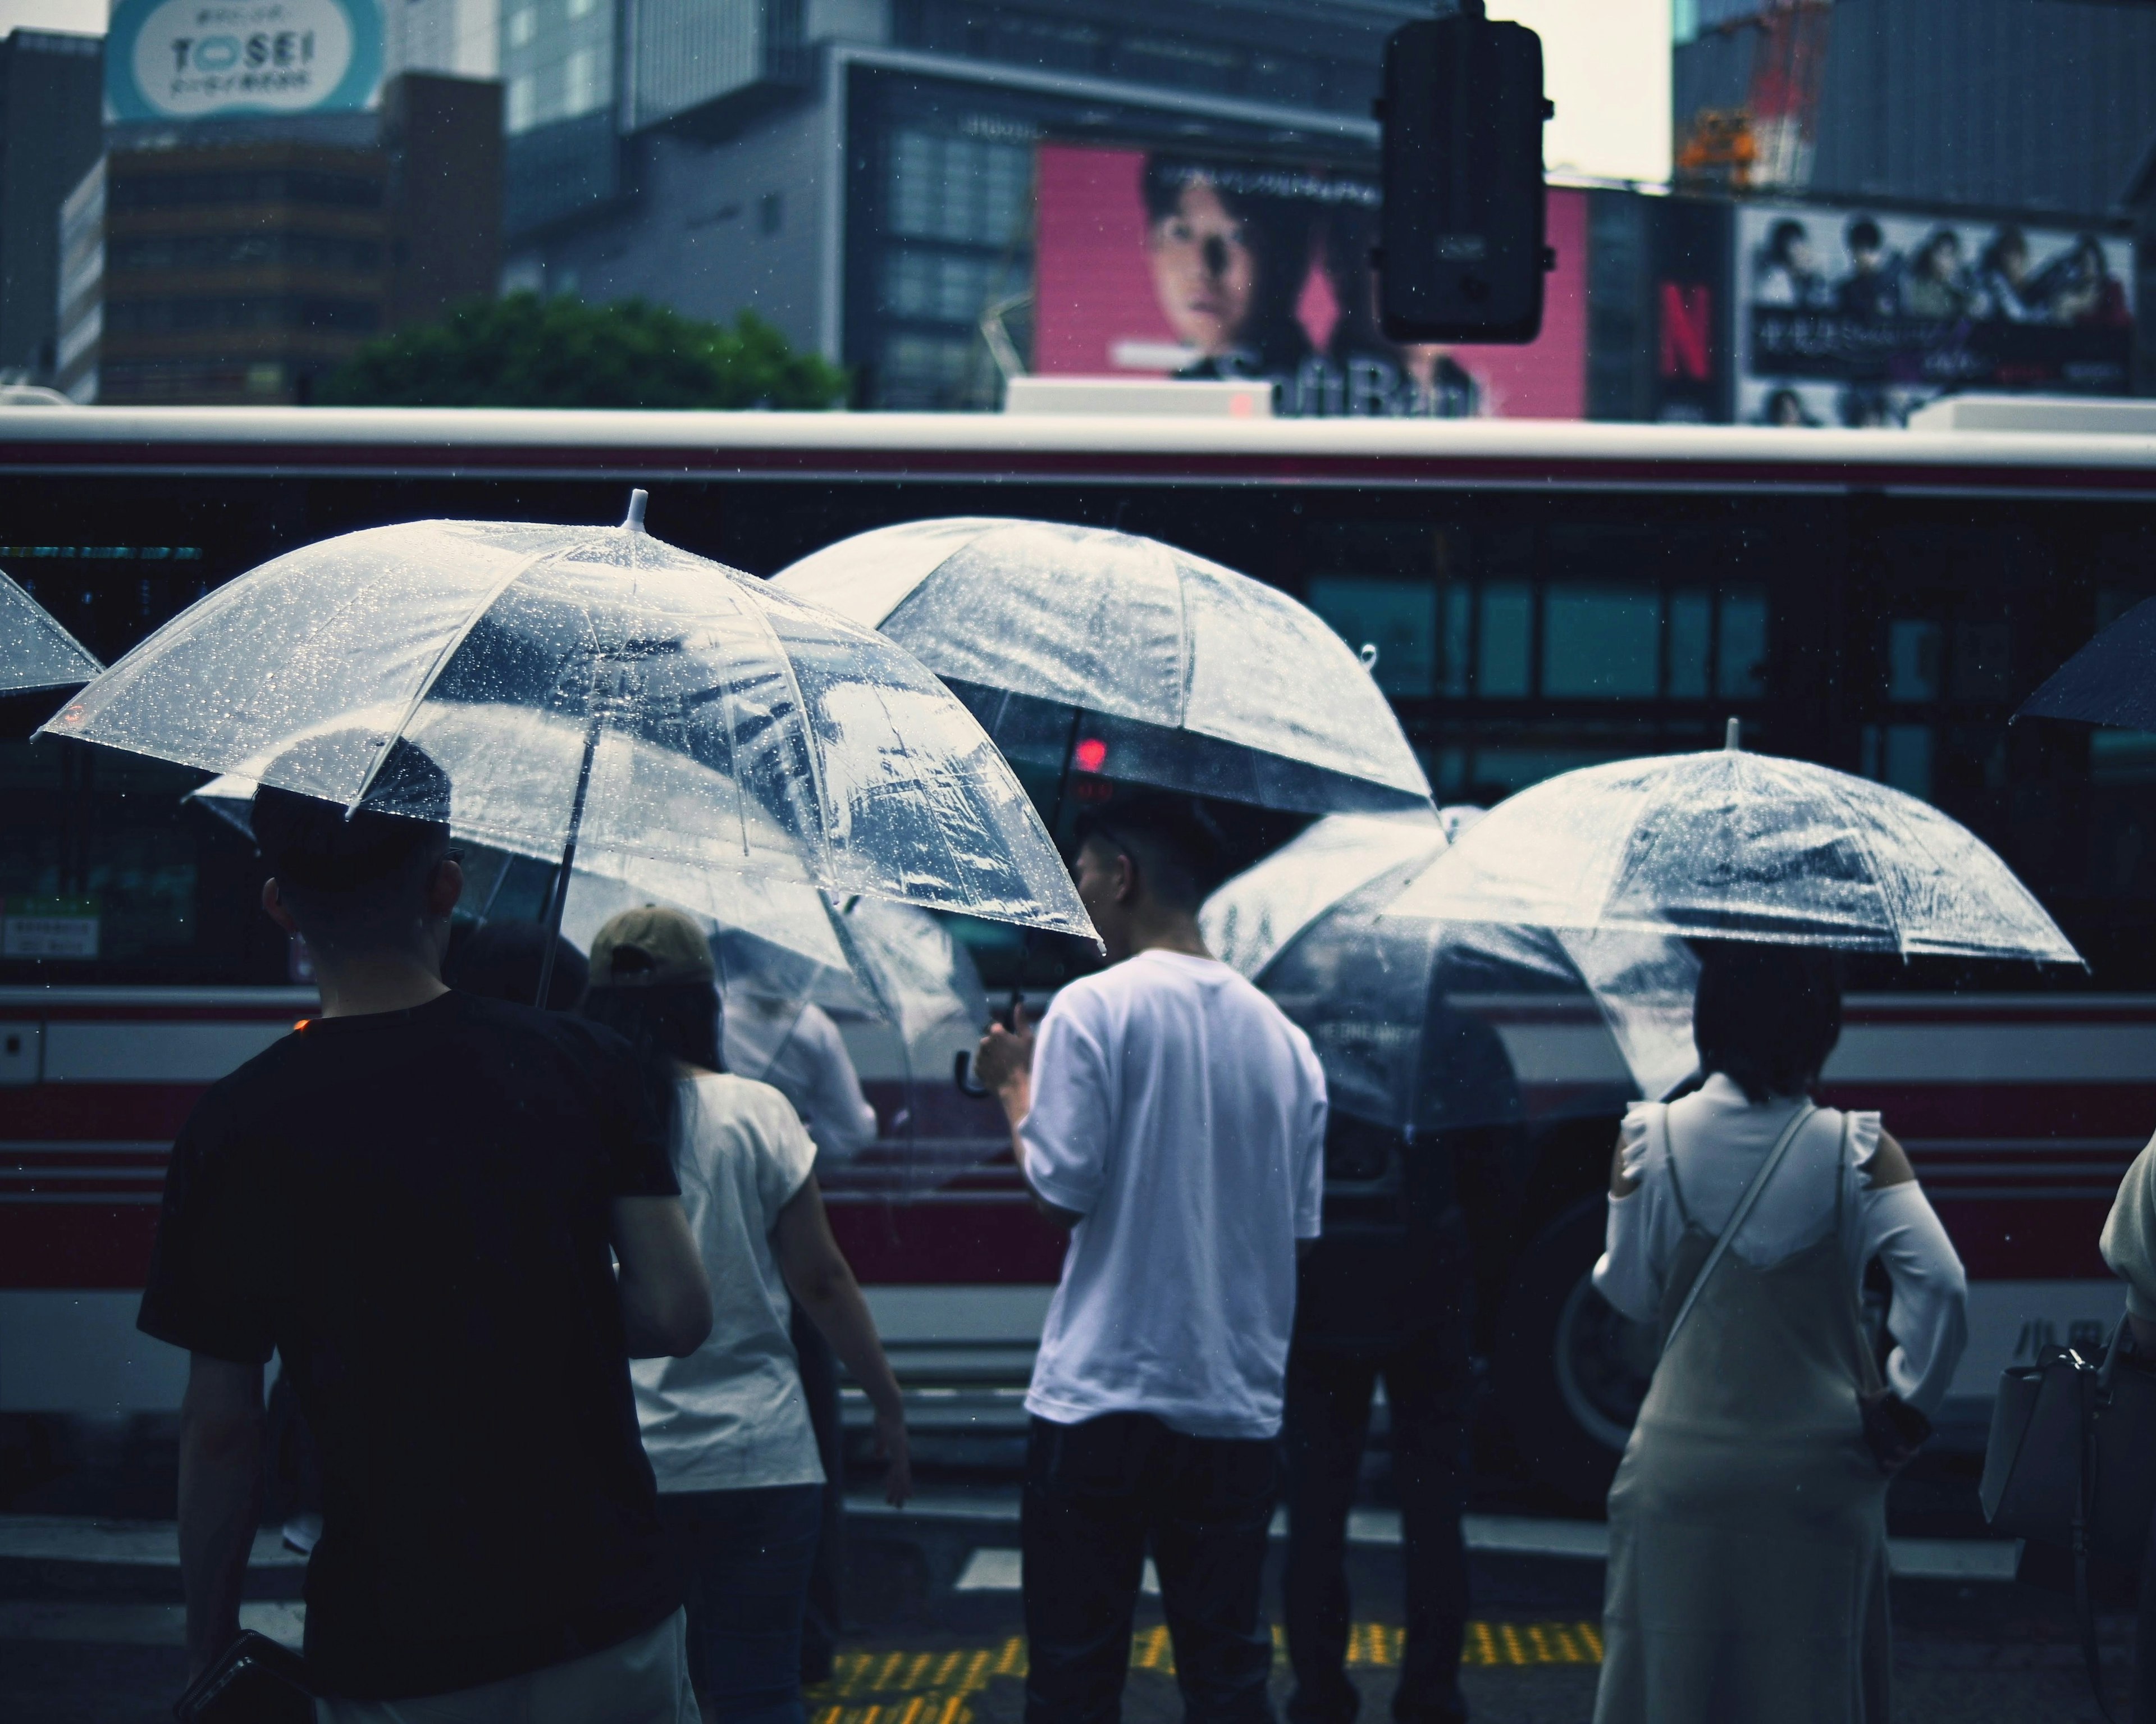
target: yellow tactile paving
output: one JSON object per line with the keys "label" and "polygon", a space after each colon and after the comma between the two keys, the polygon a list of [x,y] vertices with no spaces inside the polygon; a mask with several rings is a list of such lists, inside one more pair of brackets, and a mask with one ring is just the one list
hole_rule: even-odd
{"label": "yellow tactile paving", "polygon": [[[840,1655],[831,1682],[807,1691],[810,1724],[970,1724],[968,1699],[997,1677],[1023,1677],[1027,1669],[1024,1638],[1014,1636],[998,1644],[928,1652],[885,1650]],[[1471,1621],[1463,1649],[1464,1665],[1487,1667],[1599,1664],[1603,1649],[1599,1624],[1589,1622],[1517,1622]],[[1357,1624],[1350,1630],[1348,1658],[1349,1665],[1389,1669],[1399,1663],[1404,1638],[1402,1628],[1382,1624]],[[1166,1675],[1173,1674],[1173,1647],[1164,1624],[1137,1633],[1132,1639],[1132,1668]],[[1276,1655],[1285,1657],[1283,1631],[1274,1628]]]}

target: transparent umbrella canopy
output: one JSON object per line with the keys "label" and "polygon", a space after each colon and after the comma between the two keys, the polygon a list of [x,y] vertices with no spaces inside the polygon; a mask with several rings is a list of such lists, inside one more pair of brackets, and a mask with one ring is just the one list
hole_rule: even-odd
{"label": "transparent umbrella canopy", "polygon": [[[840,1031],[879,1122],[876,1145],[839,1169],[821,1171],[825,1186],[901,1197],[931,1189],[1005,1148],[1008,1134],[983,1135],[977,1111],[957,1104],[947,1078],[957,1054],[973,1049],[988,1022],[983,987],[969,955],[928,912],[864,896],[840,901],[814,888],[738,875],[730,880],[730,921],[692,910],[709,934],[733,1050],[747,1025],[768,1058],[810,1006],[829,1013]],[[670,899],[665,888],[680,880],[660,870],[615,879],[579,867],[573,872],[560,931],[583,951],[605,920],[624,908]],[[462,910],[480,924],[504,919],[515,857],[455,831],[467,883]],[[250,838],[254,781],[227,774],[213,779],[186,797]]]}
{"label": "transparent umbrella canopy", "polygon": [[79,686],[97,676],[103,668],[98,661],[9,576],[0,572],[0,693]]}
{"label": "transparent umbrella canopy", "polygon": [[1268,993],[1310,1035],[1325,1067],[1333,1107],[1370,1123],[1412,1134],[1576,1111],[1606,1112],[1615,1092],[1660,1097],[1694,1069],[1690,1011],[1698,965],[1686,944],[1666,935],[1560,931],[1487,923],[1440,923],[1383,915],[1384,907],[1447,851],[1446,824],[1430,816],[1330,816],[1217,891],[1200,918],[1209,947]]}
{"label": "transparent umbrella canopy", "polygon": [[1738,939],[1899,954],[2079,963],[2079,956],[2047,913],[1994,852],[1967,829],[1928,804],[1887,786],[1812,764],[1738,750],[1732,719],[1730,745],[1722,750],[1619,761],[1559,775],[1502,801],[1389,906],[1386,915]]}
{"label": "transparent umbrella canopy", "polygon": [[1156,540],[1102,529],[1016,519],[967,517],[914,522],[857,535],[801,559],[773,578],[773,585],[879,630],[918,656],[963,698],[1012,760],[1062,775],[1075,771],[1270,808],[1319,814],[1429,806],[1427,780],[1368,668],[1314,612],[1266,584]]}
{"label": "transparent umbrella canopy", "polygon": [[425,749],[451,780],[453,826],[472,839],[518,855],[557,857],[564,893],[573,863],[617,877],[656,872],[685,907],[722,914],[747,876],[1091,935],[1090,922],[1022,788],[980,728],[924,667],[874,632],[644,533],[640,494],[619,529],[436,520],[352,533],[291,552],[213,591],[129,653],[49,722],[46,730],[394,814],[427,812],[403,785],[377,775],[398,737]]}

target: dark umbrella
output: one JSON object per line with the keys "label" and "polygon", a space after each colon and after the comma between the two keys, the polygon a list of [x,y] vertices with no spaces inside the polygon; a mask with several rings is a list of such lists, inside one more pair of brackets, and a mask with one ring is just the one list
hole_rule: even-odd
{"label": "dark umbrella", "polygon": [[2041,716],[2139,730],[2156,729],[2156,599],[2136,605],[2087,644],[2020,707],[2014,717]]}

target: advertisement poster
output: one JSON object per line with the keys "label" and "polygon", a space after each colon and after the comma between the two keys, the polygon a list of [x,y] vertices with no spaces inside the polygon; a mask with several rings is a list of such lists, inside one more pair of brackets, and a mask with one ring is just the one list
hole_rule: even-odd
{"label": "advertisement poster", "polygon": [[1586,193],[1559,189],[1549,193],[1548,240],[1557,251],[1540,337],[1529,346],[1395,346],[1379,329],[1370,252],[1377,240],[1379,194],[1375,177],[1206,160],[1175,153],[1044,144],[1038,152],[1034,367],[1042,374],[1214,378],[1261,375],[1276,379],[1283,415],[1583,418],[1586,402]]}
{"label": "advertisement poster", "polygon": [[1737,407],[1740,421],[1786,425],[1898,425],[1915,408],[1945,391],[2015,389],[2109,394],[2128,391],[2133,340],[2130,239],[2006,223],[1955,221],[1816,207],[1744,206],[1738,210],[1735,239],[1743,358]]}
{"label": "advertisement poster", "polygon": [[202,120],[226,116],[300,114],[364,110],[374,100],[384,63],[381,0],[120,0],[112,14],[105,53],[106,118],[122,122]]}

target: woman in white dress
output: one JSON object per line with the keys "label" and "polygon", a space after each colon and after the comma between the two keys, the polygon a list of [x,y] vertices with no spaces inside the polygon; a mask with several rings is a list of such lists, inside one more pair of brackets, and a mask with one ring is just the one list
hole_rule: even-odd
{"label": "woman in white dress", "polygon": [[[1597,1724],[1879,1724],[1889,1716],[1885,1472],[1866,1435],[1862,1397],[1881,1388],[1926,1415],[1942,1400],[1966,1340],[1964,1273],[1950,1243],[1880,1115],[1815,1107],[1807,1095],[1840,1035],[1840,993],[1833,955],[1803,948],[1731,943],[1704,949],[1694,1020],[1703,1085],[1678,1102],[1635,1105],[1624,1123],[1612,1175],[1606,1250],[1593,1277],[1603,1296],[1629,1318],[1658,1325],[1664,1349],[1609,1496],[1610,1548]],[[1892,1284],[1883,1377],[1858,1315],[1861,1279],[1876,1258]]]}

